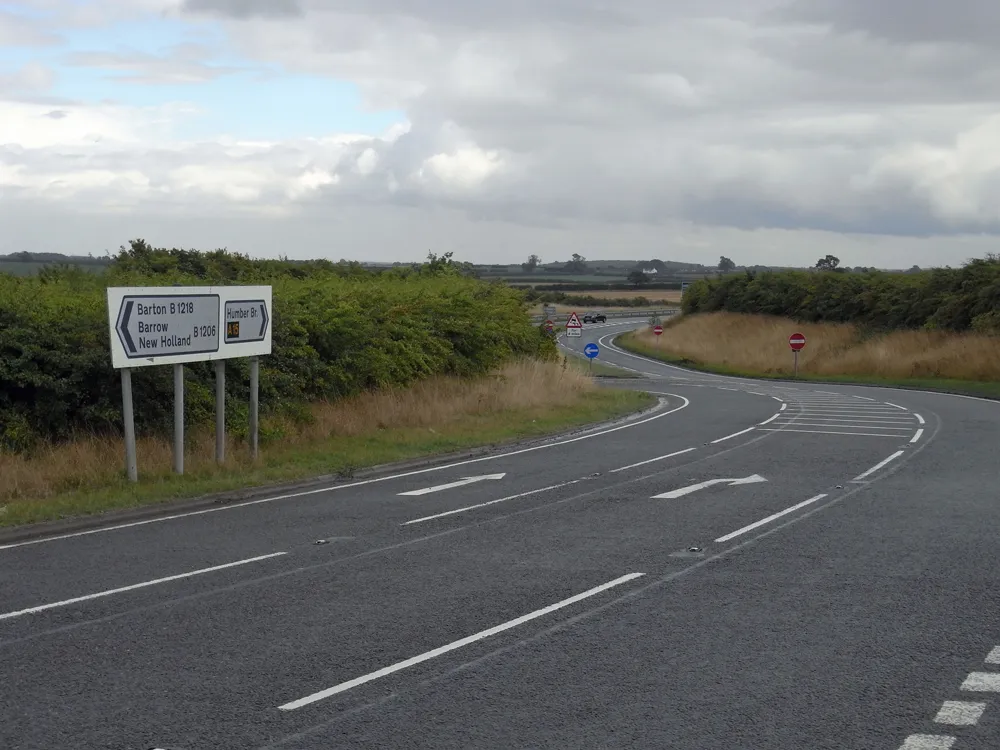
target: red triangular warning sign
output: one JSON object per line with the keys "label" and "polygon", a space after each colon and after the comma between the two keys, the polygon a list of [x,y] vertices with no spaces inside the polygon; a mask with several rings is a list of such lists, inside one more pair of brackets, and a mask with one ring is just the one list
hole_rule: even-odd
{"label": "red triangular warning sign", "polygon": [[576,312],[572,312],[566,324],[566,328],[582,328],[582,325]]}

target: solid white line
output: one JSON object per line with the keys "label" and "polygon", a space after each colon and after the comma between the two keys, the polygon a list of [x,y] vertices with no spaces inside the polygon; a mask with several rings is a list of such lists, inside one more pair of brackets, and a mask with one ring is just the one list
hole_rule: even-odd
{"label": "solid white line", "polygon": [[715,543],[723,543],[770,522],[787,514],[795,511],[821,499],[827,497],[827,494],[821,494],[816,496],[784,510],[778,512],[760,520],[714,540]]}
{"label": "solid white line", "polygon": [[906,407],[900,406],[896,404],[889,402],[882,402],[889,406],[902,410],[907,411]]}
{"label": "solid white line", "polygon": [[461,466],[518,455],[539,450],[561,446],[631,428],[662,418],[688,407],[691,403],[687,398],[674,394],[666,394],[684,401],[681,405],[653,416],[608,429],[592,432],[576,437],[507,452],[503,452],[443,465],[344,484],[330,486],[193,511],[54,536],[1,545],[0,551],[4,550],[113,531],[200,515],[242,508],[262,504],[336,491],[449,469]]}
{"label": "solid white line", "polygon": [[419,518],[405,522],[399,525],[405,526],[432,520],[489,506],[510,500],[529,496],[543,492],[575,484],[583,480],[574,480],[546,487],[478,504],[464,507],[429,516]]}
{"label": "solid white line", "polygon": [[923,428],[919,428],[916,432],[913,437],[910,441],[910,443],[914,443],[918,442],[924,432]]}
{"label": "solid white line", "polygon": [[715,440],[711,441],[711,444],[715,444],[723,442],[733,438],[747,433],[757,428],[754,426],[732,434],[722,438]]}
{"label": "solid white line", "polygon": [[286,552],[278,552],[224,564],[140,583],[96,593],[7,613],[0,614],[0,620],[4,620],[83,602],[173,581],[209,573],[238,566],[286,555]]}
{"label": "solid white line", "polygon": [[488,480],[497,480],[502,479],[507,475],[504,473],[497,473],[499,474],[485,475],[474,477],[468,477],[455,481],[441,485],[433,486],[405,492],[398,493],[398,496],[419,496],[445,490],[480,482]]}
{"label": "solid white line", "polygon": [[860,416],[849,416],[839,417],[823,414],[805,414],[795,413],[790,418],[808,417],[810,418],[836,422],[838,421],[883,423],[888,424],[912,424],[913,421],[907,417],[890,417],[868,418]]}
{"label": "solid white line", "polygon": [[758,424],[761,425],[765,425],[770,423],[777,419],[780,415],[781,417],[780,410],[779,413],[777,413],[768,419]]}
{"label": "solid white line", "polygon": [[960,690],[979,692],[1000,692],[1000,673],[992,672],[972,672],[967,677],[961,686]]}
{"label": "solid white line", "polygon": [[543,616],[643,576],[643,573],[631,573],[546,607],[424,653],[334,686],[297,700],[279,706],[279,710],[291,711],[349,690],[364,684],[427,661]]}
{"label": "solid white line", "polygon": [[984,712],[987,704],[983,702],[949,701],[945,701],[933,721],[939,723],[960,726],[969,726],[977,724]]}
{"label": "solid white line", "polygon": [[925,424],[925,419],[919,414],[914,414],[913,416],[917,419],[919,424]]}
{"label": "solid white line", "polygon": [[788,404],[786,403],[782,403],[782,405],[779,410],[780,411],[785,411],[787,408]]}
{"label": "solid white line", "polygon": [[764,428],[764,431],[813,434],[848,435],[883,437],[901,437],[898,435],[875,433],[830,431],[810,430],[804,430],[790,429],[783,427],[778,428]]}
{"label": "solid white line", "polygon": [[937,735],[916,734],[908,736],[899,750],[950,750],[956,741],[956,738],[951,736]]}
{"label": "solid white line", "polygon": [[900,450],[891,455],[890,456],[856,477],[855,480],[860,480],[865,478],[876,472],[891,462],[904,454],[904,451]]}
{"label": "solid white line", "polygon": [[640,462],[616,469],[610,471],[609,473],[616,473],[634,468],[687,453],[697,450],[697,448],[691,448],[679,451]]}
{"label": "solid white line", "polygon": [[858,408],[840,408],[812,407],[806,406],[799,409],[803,412],[833,414],[840,414],[861,416],[862,415],[881,416],[898,415],[897,411],[886,409],[866,409],[862,407]]}
{"label": "solid white line", "polygon": [[1000,664],[1000,646],[995,646],[990,652],[987,656],[984,662],[988,664]]}

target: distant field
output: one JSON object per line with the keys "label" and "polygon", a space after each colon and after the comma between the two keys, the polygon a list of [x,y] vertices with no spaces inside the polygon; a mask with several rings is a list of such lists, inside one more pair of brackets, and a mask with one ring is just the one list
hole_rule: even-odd
{"label": "distant field", "polygon": [[[31,276],[36,274],[44,267],[55,264],[51,263],[28,261],[29,262],[17,261],[0,261],[0,273],[10,274],[16,276]],[[90,263],[83,263],[79,264],[70,264],[81,269],[98,273],[108,267],[104,264]]]}
{"label": "distant field", "polygon": [[575,296],[591,296],[602,299],[617,299],[643,297],[653,302],[668,302],[677,303],[681,301],[682,294],[681,290],[643,290],[619,291],[598,289],[599,290],[575,290],[571,293]]}

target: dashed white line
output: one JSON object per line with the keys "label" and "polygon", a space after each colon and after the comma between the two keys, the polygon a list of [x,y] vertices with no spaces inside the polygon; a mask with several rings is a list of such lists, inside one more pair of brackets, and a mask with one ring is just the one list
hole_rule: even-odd
{"label": "dashed white line", "polygon": [[967,677],[961,686],[960,690],[975,692],[1000,692],[1000,673],[984,672],[972,672]]}
{"label": "dashed white line", "polygon": [[854,395],[853,398],[872,402],[876,401],[876,399]]}
{"label": "dashed white line", "polygon": [[0,620],[10,619],[100,598],[182,579],[192,577],[286,555],[286,552],[277,552],[180,574],[166,577],[87,595],[11,612],[0,614]]}
{"label": "dashed white line", "polygon": [[939,723],[960,726],[969,726],[977,724],[986,709],[987,704],[983,702],[951,701],[945,701],[933,721]]}
{"label": "dashed white line", "polygon": [[715,444],[723,442],[752,431],[757,428],[754,426],[732,434],[722,438],[715,440],[711,441],[711,444]]}
{"label": "dashed white line", "polygon": [[893,407],[900,410],[907,411],[906,407],[901,406],[890,402],[882,402],[889,406]]}
{"label": "dashed white line", "polygon": [[714,540],[715,543],[721,543],[725,542],[768,523],[774,520],[826,497],[828,494],[821,494],[786,509],[778,512],[760,520]]}
{"label": "dashed white line", "polygon": [[768,419],[758,424],[762,425],[765,425],[770,423],[777,419],[781,416],[780,412],[774,415]]}
{"label": "dashed white line", "polygon": [[785,411],[787,408],[788,404],[783,402],[779,410],[780,411]]}
{"label": "dashed white line", "polygon": [[954,736],[916,734],[908,736],[899,750],[950,750],[956,741]]}
{"label": "dashed white line", "polygon": [[881,469],[905,453],[901,450],[896,452],[874,466],[856,477],[854,481],[862,480]]}
{"label": "dashed white line", "polygon": [[764,396],[768,395],[760,392],[758,392],[752,391],[748,391],[746,392],[752,395]]}
{"label": "dashed white line", "polygon": [[919,414],[914,413],[916,414],[912,415],[917,419],[918,423],[922,425],[925,424],[925,419]]}
{"label": "dashed white line", "polygon": [[916,432],[910,441],[911,444],[919,441],[924,432],[924,428],[919,428]]}
{"label": "dashed white line", "polygon": [[511,500],[526,497],[547,491],[575,484],[583,480],[574,480],[562,483],[485,502],[448,511],[425,517],[415,519],[399,524],[403,526],[415,524],[432,520],[469,511],[489,506]]}
{"label": "dashed white line", "polygon": [[684,454],[697,450],[697,448],[691,448],[657,457],[616,469],[611,470],[609,473],[616,473],[666,459]]}
{"label": "dashed white line", "polygon": [[773,396],[773,395],[770,397],[779,402],[784,403],[783,399],[777,396]]}
{"label": "dashed white line", "polygon": [[331,687],[294,701],[279,706],[279,710],[291,711],[327,698],[435,658],[473,643],[518,626],[643,576],[643,573],[631,573],[588,590],[538,610],[424,653]]}

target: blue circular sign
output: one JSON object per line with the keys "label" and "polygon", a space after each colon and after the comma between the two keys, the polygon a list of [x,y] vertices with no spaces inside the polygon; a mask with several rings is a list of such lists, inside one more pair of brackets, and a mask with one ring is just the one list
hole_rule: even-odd
{"label": "blue circular sign", "polygon": [[590,343],[585,346],[584,351],[585,355],[589,358],[592,359],[597,357],[599,353],[599,349],[598,344]]}

